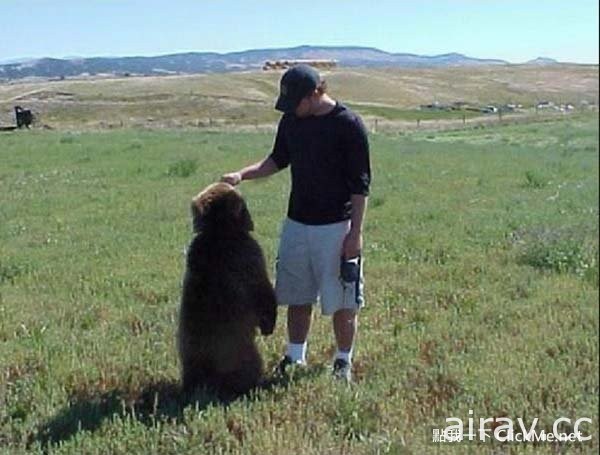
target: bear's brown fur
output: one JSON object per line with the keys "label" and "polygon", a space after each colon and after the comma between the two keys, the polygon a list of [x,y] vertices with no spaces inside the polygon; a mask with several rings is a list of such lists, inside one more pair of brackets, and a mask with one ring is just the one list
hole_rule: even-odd
{"label": "bear's brown fur", "polygon": [[253,229],[253,223],[243,198],[236,189],[225,183],[216,183],[208,187],[193,199],[191,208],[195,235],[188,248],[179,319],[178,346],[182,372],[182,384],[184,391],[188,393],[200,386],[204,386],[224,397],[245,393],[258,385],[263,373],[263,363],[254,341],[257,326],[264,336],[273,333],[276,319],[276,302],[273,288],[268,276],[264,257],[260,247],[250,234]]}

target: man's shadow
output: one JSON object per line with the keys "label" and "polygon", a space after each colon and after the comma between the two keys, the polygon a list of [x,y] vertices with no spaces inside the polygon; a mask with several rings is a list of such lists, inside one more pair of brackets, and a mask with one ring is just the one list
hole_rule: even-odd
{"label": "man's shadow", "polygon": [[212,405],[225,407],[242,398],[253,400],[262,399],[257,392],[264,391],[269,394],[274,388],[288,388],[293,382],[301,381],[317,376],[323,371],[320,367],[307,368],[291,377],[287,376],[268,378],[256,389],[245,395],[224,397],[205,389],[199,389],[193,395],[183,393],[178,382],[172,381],[151,382],[138,389],[116,389],[100,392],[88,389],[71,394],[68,404],[53,417],[38,429],[29,444],[38,442],[46,453],[52,445],[68,440],[81,431],[95,432],[104,421],[116,415],[122,417],[132,417],[150,428],[160,421],[181,421],[185,407],[191,406],[200,411]]}

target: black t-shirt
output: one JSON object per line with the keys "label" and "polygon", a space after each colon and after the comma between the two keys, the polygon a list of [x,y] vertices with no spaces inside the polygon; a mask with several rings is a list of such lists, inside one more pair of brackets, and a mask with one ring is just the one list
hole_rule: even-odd
{"label": "black t-shirt", "polygon": [[351,194],[368,195],[371,178],[369,156],[369,147],[366,129],[360,117],[342,104],[337,103],[331,112],[325,115],[299,118],[292,114],[284,114],[280,120],[271,157],[280,170],[290,165],[292,184],[288,208],[288,217],[298,222],[311,225],[320,225],[338,222],[351,218]]}

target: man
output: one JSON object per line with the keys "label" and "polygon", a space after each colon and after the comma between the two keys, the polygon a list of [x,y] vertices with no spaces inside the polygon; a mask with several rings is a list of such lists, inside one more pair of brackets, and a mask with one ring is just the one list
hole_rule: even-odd
{"label": "man", "polygon": [[366,130],[360,118],[348,108],[332,99],[326,92],[326,86],[315,69],[306,65],[298,65],[288,70],[281,79],[279,96],[275,108],[284,113],[280,120],[272,153],[261,161],[235,172],[223,175],[222,180],[235,186],[244,180],[269,176],[290,165],[292,183],[287,216],[282,229],[276,269],[276,294],[280,305],[287,306],[288,347],[278,369],[282,374],[289,365],[306,365],[307,338],[313,306],[319,298],[322,314],[333,315],[333,328],[338,349],[333,364],[333,376],[350,381],[353,348],[357,327],[357,312],[364,302],[362,292],[362,231],[370,183],[369,147]]}

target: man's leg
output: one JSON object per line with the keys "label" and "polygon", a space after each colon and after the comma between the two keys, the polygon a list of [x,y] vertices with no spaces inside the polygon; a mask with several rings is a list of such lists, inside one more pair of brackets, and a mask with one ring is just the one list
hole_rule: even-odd
{"label": "man's leg", "polygon": [[347,309],[340,309],[335,312],[333,316],[333,321],[334,331],[338,348],[338,352],[342,352],[351,353],[357,328],[357,314],[355,310]]}
{"label": "man's leg", "polygon": [[277,375],[288,376],[287,368],[291,365],[306,365],[307,342],[307,338],[310,327],[312,311],[312,304],[304,304],[302,305],[288,305],[287,312],[287,320],[288,340],[286,353],[273,372]]}
{"label": "man's leg", "polygon": [[288,343],[285,357],[283,363],[293,363],[306,364],[307,341],[308,332],[310,327],[312,308],[311,304],[305,305],[294,305],[288,306],[288,322],[287,326],[288,330]]}
{"label": "man's leg", "polygon": [[361,305],[361,288],[359,282],[344,282],[341,277],[341,258],[343,243],[349,229],[349,221],[321,226],[317,226],[313,238],[319,247],[313,249],[312,263],[319,283],[322,313],[326,315],[332,315],[333,329],[338,350],[335,355],[333,369],[335,377],[351,380],[351,358],[357,327],[357,313]]}
{"label": "man's leg", "polygon": [[283,226],[278,254],[275,291],[279,304],[287,307],[287,317],[288,341],[286,353],[276,369],[282,374],[288,364],[306,364],[307,337],[311,322],[312,306],[317,300],[318,294],[318,288],[311,269],[309,252],[307,226],[288,219]]}
{"label": "man's leg", "polygon": [[357,314],[355,310],[347,309],[340,309],[335,312],[333,316],[333,321],[334,331],[338,348],[335,356],[335,360],[333,366],[333,373],[336,378],[344,380],[349,383],[351,379],[353,345],[357,328]]}
{"label": "man's leg", "polygon": [[292,305],[288,306],[287,317],[288,338],[290,343],[298,344],[302,344],[306,342],[307,337],[309,330],[311,321],[312,307],[311,303],[306,305]]}

